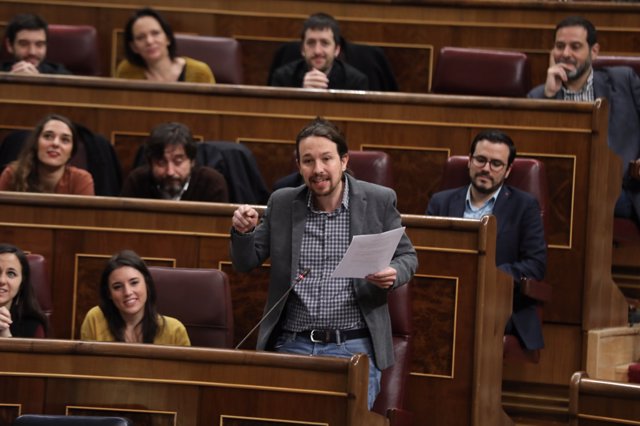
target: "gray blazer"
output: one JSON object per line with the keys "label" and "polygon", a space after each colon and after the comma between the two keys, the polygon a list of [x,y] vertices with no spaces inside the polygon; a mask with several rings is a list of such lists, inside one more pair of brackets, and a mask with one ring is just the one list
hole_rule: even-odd
{"label": "gray blazer", "polygon": [[[262,264],[266,259],[271,258],[271,269],[268,299],[264,310],[265,314],[287,290],[296,277],[306,217],[308,189],[305,185],[295,188],[283,188],[273,193],[260,223],[253,232],[241,235],[232,229],[230,250],[234,269],[241,272],[246,272]],[[396,206],[396,196],[394,191],[388,188],[358,180],[346,174],[349,184],[350,236],[384,232],[401,226],[401,218]],[[387,292],[363,279],[354,279],[354,287],[358,303],[372,338],[376,364],[380,370],[392,365],[394,361],[390,320],[387,303]],[[407,283],[416,271],[418,262],[416,252],[405,233],[400,241],[390,265],[397,270],[397,280],[394,287]],[[281,303],[262,324],[259,331],[257,346],[259,350],[270,349],[279,332],[274,333],[283,313],[285,303]]]}
{"label": "gray blazer", "polygon": [[[627,190],[633,203],[636,214],[640,217],[640,184],[629,176],[627,170],[630,161],[640,158],[640,78],[631,67],[606,67],[594,70],[594,94],[596,98],[606,98],[609,104],[608,146],[623,160],[623,187]],[[529,98],[535,98],[544,99],[544,84],[531,90],[528,95]],[[562,91],[559,91],[553,99],[561,99]]]}

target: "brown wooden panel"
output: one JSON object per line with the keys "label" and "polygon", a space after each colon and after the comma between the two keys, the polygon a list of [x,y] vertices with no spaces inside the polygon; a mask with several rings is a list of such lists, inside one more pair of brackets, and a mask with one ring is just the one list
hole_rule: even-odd
{"label": "brown wooden panel", "polygon": [[294,159],[295,141],[273,141],[242,138],[237,141],[247,146],[252,152],[257,162],[265,182],[268,188],[272,188],[274,183],[279,179],[297,170]]}
{"label": "brown wooden panel", "polygon": [[18,404],[0,404],[0,425],[11,425],[17,416],[18,417],[20,414],[21,406]]}
{"label": "brown wooden panel", "polygon": [[379,149],[390,155],[394,172],[395,188],[398,199],[398,210],[414,214],[425,214],[429,198],[437,191],[449,150],[412,147],[402,148],[378,147],[369,144],[366,149]]}
{"label": "brown wooden panel", "polygon": [[244,76],[244,83],[248,85],[268,85],[269,68],[278,47],[282,44],[284,40],[271,40],[249,39],[240,38],[239,40],[242,50],[242,61]]}
{"label": "brown wooden panel", "polygon": [[416,352],[424,355],[413,360],[412,372],[417,373],[448,377],[453,376],[454,353],[454,341],[456,328],[457,294],[458,281],[452,278],[424,277],[418,276],[414,278],[412,292],[417,301],[414,306],[414,326],[416,330],[414,337],[414,347]]}
{"label": "brown wooden panel", "polygon": [[[230,263],[222,265],[221,269],[228,274],[230,282],[233,282],[232,295],[232,302],[234,309],[234,345],[238,345],[249,332],[262,318],[267,298],[267,290],[269,282],[269,268],[264,266],[256,269],[249,273],[238,273],[233,270]],[[258,330],[255,330],[251,336],[250,335],[240,349],[252,349],[256,347]]]}
{"label": "brown wooden panel", "polygon": [[14,419],[20,415],[30,412],[40,412],[44,409],[45,381],[39,378],[26,378],[4,377],[0,381],[0,393],[12,395],[10,397],[0,401],[0,424],[8,426],[12,424]]}
{"label": "brown wooden panel", "polygon": [[145,143],[149,133],[129,133],[116,131],[111,133],[111,143],[113,146],[120,163],[122,170],[122,175],[125,179],[135,166],[134,161],[137,153],[141,146]]}
{"label": "brown wooden panel", "polygon": [[0,403],[16,398],[15,388],[4,387],[5,380],[14,384],[28,383],[36,378],[44,384],[45,393],[30,395],[41,409],[30,409],[28,413],[62,414],[120,412],[144,425],[149,424],[192,426],[219,424],[223,416],[262,419],[278,419],[303,423],[363,426],[382,426],[387,423],[384,418],[367,410],[366,405],[368,363],[359,354],[349,359],[313,357],[201,348],[48,340],[14,339],[0,343],[3,360],[0,385]]}
{"label": "brown wooden panel", "polygon": [[135,426],[176,426],[177,413],[165,412],[154,412],[150,410],[135,410],[119,408],[88,407],[70,406],[66,408],[66,415],[95,416],[111,416],[128,418]]}

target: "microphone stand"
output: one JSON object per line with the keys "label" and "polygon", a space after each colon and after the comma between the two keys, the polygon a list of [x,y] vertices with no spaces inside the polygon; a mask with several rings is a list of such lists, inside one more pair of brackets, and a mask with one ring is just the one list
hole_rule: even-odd
{"label": "microphone stand", "polygon": [[239,349],[240,347],[265,320],[274,310],[290,293],[295,286],[299,283],[309,274],[310,270],[309,268],[305,268],[298,276],[292,284],[285,292],[268,311],[264,315],[260,320],[247,334],[236,346],[235,349]]}

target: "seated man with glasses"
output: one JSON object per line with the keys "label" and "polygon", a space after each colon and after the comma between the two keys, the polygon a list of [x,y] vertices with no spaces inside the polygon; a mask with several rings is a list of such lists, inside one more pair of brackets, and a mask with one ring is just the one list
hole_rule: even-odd
{"label": "seated man with glasses", "polygon": [[502,270],[514,277],[514,294],[513,313],[506,327],[505,334],[516,335],[528,350],[542,349],[543,345],[542,331],[536,312],[536,301],[522,294],[519,290],[519,283],[522,278],[543,280],[546,268],[546,246],[540,208],[536,199],[528,193],[504,184],[511,171],[512,164],[516,156],[516,147],[509,136],[499,130],[485,130],[476,135],[471,145],[468,166],[471,185],[443,191],[433,195],[429,203],[426,214],[430,215],[478,219],[485,215],[493,214],[497,220],[496,264]]}

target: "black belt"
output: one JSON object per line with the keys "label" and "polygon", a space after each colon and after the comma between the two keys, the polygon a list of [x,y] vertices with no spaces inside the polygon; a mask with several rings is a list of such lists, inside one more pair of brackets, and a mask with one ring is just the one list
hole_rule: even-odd
{"label": "black belt", "polygon": [[370,337],[369,331],[366,327],[361,329],[343,330],[324,330],[322,329],[306,330],[298,332],[287,332],[310,339],[313,343],[340,343],[348,340],[361,338]]}

